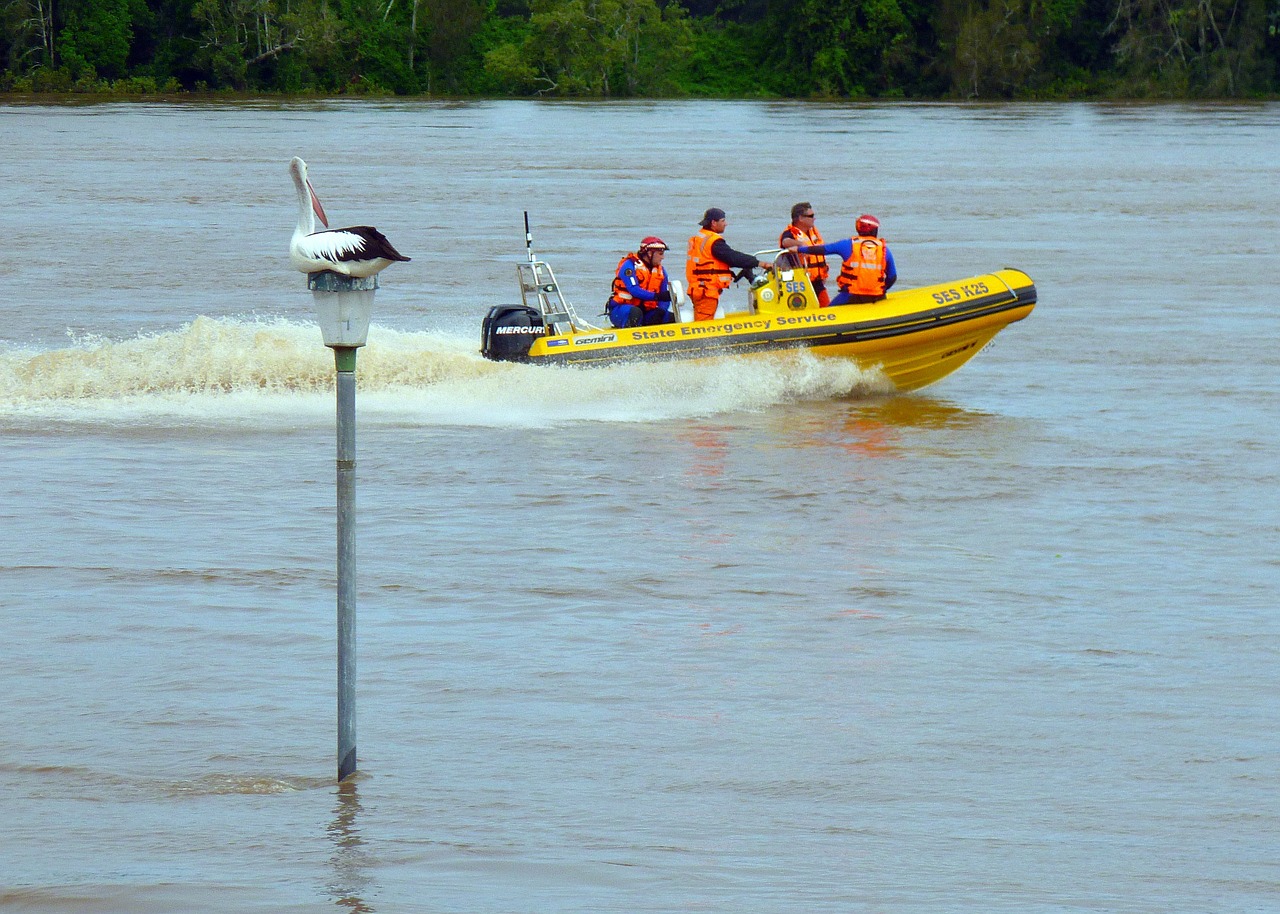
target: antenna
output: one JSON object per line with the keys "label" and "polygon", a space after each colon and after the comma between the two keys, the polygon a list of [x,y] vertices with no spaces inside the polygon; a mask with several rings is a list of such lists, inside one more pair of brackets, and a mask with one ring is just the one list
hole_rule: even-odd
{"label": "antenna", "polygon": [[541,313],[546,324],[555,333],[572,332],[581,328],[596,330],[603,329],[577,315],[572,306],[564,297],[549,264],[538,260],[532,249],[532,238],[528,211],[524,211],[525,230],[528,259],[527,263],[517,264],[517,272],[520,282],[522,299],[526,307],[532,307]]}

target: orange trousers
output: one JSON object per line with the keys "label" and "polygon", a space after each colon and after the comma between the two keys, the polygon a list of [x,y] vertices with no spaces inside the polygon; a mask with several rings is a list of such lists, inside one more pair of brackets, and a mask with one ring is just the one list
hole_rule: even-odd
{"label": "orange trousers", "polygon": [[718,306],[719,296],[718,291],[715,295],[699,296],[690,295],[693,304],[694,316],[694,321],[701,321],[713,319]]}

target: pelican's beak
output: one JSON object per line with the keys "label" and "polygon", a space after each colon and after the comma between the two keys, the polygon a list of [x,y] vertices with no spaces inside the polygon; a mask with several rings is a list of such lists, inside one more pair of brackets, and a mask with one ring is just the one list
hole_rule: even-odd
{"label": "pelican's beak", "polygon": [[326,214],[317,196],[308,179],[307,186],[313,210],[315,214],[325,228],[329,228]]}

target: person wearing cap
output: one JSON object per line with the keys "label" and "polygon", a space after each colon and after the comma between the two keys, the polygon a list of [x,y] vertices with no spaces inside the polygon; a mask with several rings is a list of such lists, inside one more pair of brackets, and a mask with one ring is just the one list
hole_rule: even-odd
{"label": "person wearing cap", "polygon": [[[779,247],[786,250],[802,245],[822,245],[824,241],[815,224],[815,213],[811,204],[806,201],[794,205],[791,209],[791,222],[780,235]],[[825,285],[825,281],[829,275],[829,267],[824,256],[818,255],[804,256],[796,254],[790,257],[793,267],[806,269],[820,306],[827,307],[830,303],[830,297]]]}
{"label": "person wearing cap", "polygon": [[618,328],[670,323],[676,319],[670,308],[671,296],[668,279],[662,264],[668,246],[657,236],[648,236],[641,241],[638,252],[626,254],[619,263],[614,276],[612,294],[606,304],[606,310],[613,326]]}
{"label": "person wearing cap", "polygon": [[855,229],[857,233],[855,237],[824,245],[799,245],[792,250],[801,254],[839,254],[844,261],[837,282],[841,292],[829,303],[833,306],[856,303],[867,303],[881,300],[897,280],[895,260],[885,241],[879,238],[879,221],[874,215],[864,214],[856,222]]}
{"label": "person wearing cap", "polygon": [[719,208],[713,207],[706,210],[700,224],[701,230],[688,240],[686,274],[689,285],[689,294],[694,306],[694,321],[713,320],[718,306],[720,295],[733,282],[733,269],[738,268],[749,281],[755,268],[770,269],[772,265],[749,254],[733,250],[721,236],[728,222],[725,212]]}

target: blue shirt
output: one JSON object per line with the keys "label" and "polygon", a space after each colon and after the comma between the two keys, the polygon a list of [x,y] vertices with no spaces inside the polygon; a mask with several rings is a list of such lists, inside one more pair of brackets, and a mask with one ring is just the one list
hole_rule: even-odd
{"label": "blue shirt", "polygon": [[[658,294],[669,289],[669,278],[664,268],[664,276],[657,294],[648,291],[640,286],[635,273],[633,261],[627,260],[621,264],[617,276],[624,284],[628,293],[635,299],[650,302],[657,302]],[[659,307],[669,308],[668,302],[659,302]]]}
{"label": "blue shirt", "polygon": [[[792,249],[804,254],[838,254],[844,262],[851,258],[853,251],[853,238],[847,238],[840,241],[817,246],[802,246]],[[886,264],[885,269],[885,290],[889,289],[896,281],[897,277],[895,261],[891,252],[886,244],[885,249]]]}

